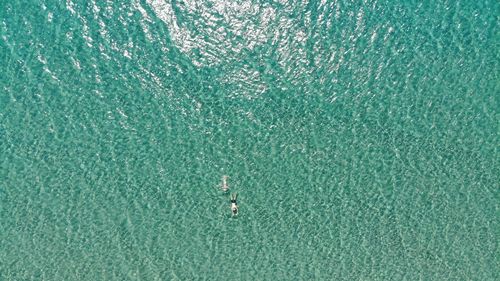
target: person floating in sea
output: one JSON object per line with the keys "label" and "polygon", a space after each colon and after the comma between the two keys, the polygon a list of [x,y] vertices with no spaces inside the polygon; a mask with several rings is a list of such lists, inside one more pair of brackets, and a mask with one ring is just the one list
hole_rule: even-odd
{"label": "person floating in sea", "polygon": [[222,186],[221,188],[223,192],[227,192],[229,189],[229,185],[228,187],[227,180],[228,176],[226,175],[225,174],[222,178]]}
{"label": "person floating in sea", "polygon": [[237,194],[235,193],[233,194],[231,194],[231,207],[232,215],[234,216],[238,215],[238,207],[236,199],[237,201]]}

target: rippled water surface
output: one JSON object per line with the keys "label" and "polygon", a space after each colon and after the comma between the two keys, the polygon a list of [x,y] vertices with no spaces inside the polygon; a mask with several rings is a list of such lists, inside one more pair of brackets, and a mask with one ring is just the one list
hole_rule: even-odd
{"label": "rippled water surface", "polygon": [[[499,280],[499,167],[498,147],[500,74],[499,28],[500,3],[496,1],[351,1],[167,0],[97,1],[13,0],[0,3],[0,280]],[[218,190],[223,175],[228,175],[231,192],[238,192],[239,216],[231,218],[229,195]]]}

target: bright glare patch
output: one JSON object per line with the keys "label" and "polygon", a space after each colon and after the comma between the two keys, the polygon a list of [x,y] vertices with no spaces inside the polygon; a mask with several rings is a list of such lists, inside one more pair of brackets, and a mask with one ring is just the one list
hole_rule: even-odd
{"label": "bright glare patch", "polygon": [[237,1],[214,0],[201,3],[199,1],[187,0],[180,2],[172,2],[164,0],[146,0],[160,19],[164,21],[168,26],[173,43],[183,52],[192,59],[193,63],[199,67],[216,65],[222,62],[226,62],[232,59],[237,59],[244,49],[252,50],[256,45],[266,42],[269,23],[273,21],[276,14],[273,8],[253,3],[249,0]]}

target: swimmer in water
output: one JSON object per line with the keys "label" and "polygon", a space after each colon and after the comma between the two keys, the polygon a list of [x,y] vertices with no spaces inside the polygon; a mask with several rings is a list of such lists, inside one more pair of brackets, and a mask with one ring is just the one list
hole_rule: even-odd
{"label": "swimmer in water", "polygon": [[229,185],[228,187],[227,180],[228,176],[226,175],[224,175],[222,179],[222,187],[221,187],[223,192],[227,192],[229,189]]}
{"label": "swimmer in water", "polygon": [[237,201],[236,202],[237,198],[237,194],[235,193],[231,195],[231,207],[232,215],[235,216],[238,214],[238,210]]}

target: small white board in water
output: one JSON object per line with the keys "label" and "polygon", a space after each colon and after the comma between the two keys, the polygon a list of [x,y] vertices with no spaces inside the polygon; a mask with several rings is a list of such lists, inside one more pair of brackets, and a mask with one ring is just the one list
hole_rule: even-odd
{"label": "small white board in water", "polygon": [[229,189],[229,185],[228,187],[227,180],[228,176],[226,175],[225,174],[222,178],[222,184],[221,188],[223,192],[227,192]]}

